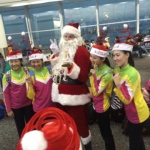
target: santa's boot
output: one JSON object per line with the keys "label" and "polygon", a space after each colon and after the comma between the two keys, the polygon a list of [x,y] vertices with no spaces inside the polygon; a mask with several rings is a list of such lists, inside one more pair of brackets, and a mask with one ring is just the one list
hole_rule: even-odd
{"label": "santa's boot", "polygon": [[91,140],[88,144],[84,145],[84,149],[87,150],[92,150],[92,147]]}

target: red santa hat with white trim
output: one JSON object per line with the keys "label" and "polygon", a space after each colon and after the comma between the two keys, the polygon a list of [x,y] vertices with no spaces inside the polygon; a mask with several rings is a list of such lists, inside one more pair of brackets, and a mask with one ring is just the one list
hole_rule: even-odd
{"label": "red santa hat with white trim", "polygon": [[132,44],[124,43],[117,43],[113,46],[112,51],[116,50],[127,51],[132,52],[133,48],[133,45]]}
{"label": "red santa hat with white trim", "polygon": [[36,50],[32,52],[29,54],[29,61],[37,59],[43,59],[43,53],[40,51]]}
{"label": "red santa hat with white trim", "polygon": [[22,59],[23,58],[22,53],[20,50],[13,50],[9,52],[8,50],[8,53],[6,55],[6,59],[7,61],[17,59]]}
{"label": "red santa hat with white trim", "polygon": [[80,138],[78,134],[76,126],[73,120],[69,115],[57,108],[56,108],[50,107],[52,108],[46,108],[36,113],[30,120],[25,127],[22,133],[21,137],[17,146],[17,150],[60,150],[58,149],[65,150],[82,150],[82,146],[80,140]]}
{"label": "red santa hat with white trim", "polygon": [[103,58],[107,57],[109,54],[108,50],[105,46],[97,44],[93,45],[93,46],[90,52],[90,53]]}
{"label": "red santa hat with white trim", "polygon": [[62,35],[67,34],[71,34],[78,38],[79,37],[81,37],[80,28],[79,23],[69,23],[68,25],[64,26],[63,30],[62,31]]}

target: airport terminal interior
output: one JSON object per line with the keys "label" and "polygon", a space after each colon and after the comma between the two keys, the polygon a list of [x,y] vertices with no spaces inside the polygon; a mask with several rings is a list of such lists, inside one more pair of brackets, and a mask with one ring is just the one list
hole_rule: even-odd
{"label": "airport terminal interior", "polygon": [[[92,40],[96,41],[97,37],[100,36],[105,37],[103,38],[109,37],[110,47],[114,45],[116,36],[121,38],[120,39],[124,42],[128,36],[134,38],[137,33],[143,34],[143,37],[150,35],[150,0],[0,0],[0,51],[5,57],[7,50],[8,43],[12,45],[14,50],[20,50],[26,55],[27,50],[30,50],[34,47],[38,47],[38,45],[42,45],[43,52],[50,53],[50,39],[56,39],[58,44],[61,37],[61,32],[64,26],[71,22],[74,23],[79,23],[80,27],[80,31],[82,36],[84,40],[88,40],[90,42]],[[0,150],[15,150],[19,139],[13,118],[9,118],[6,114],[5,117],[0,120]],[[129,150],[129,143],[128,136],[122,134],[123,129],[121,123],[117,123],[111,120],[111,126],[115,141],[116,145],[116,150]],[[149,79],[150,75],[150,70],[149,63],[150,57],[144,54],[142,59],[139,58],[137,54],[133,54],[136,69],[138,70],[141,76],[141,85],[144,86],[145,82]],[[105,146],[96,121],[91,125],[89,125],[92,135],[92,144],[93,150],[104,150]],[[146,150],[150,150],[150,135],[147,136],[143,135],[144,139]],[[30,64],[24,56],[24,65],[28,65]],[[114,66],[111,55],[108,57],[110,61],[112,66]],[[3,95],[1,93],[0,99],[3,99]],[[150,44],[149,44],[147,49],[150,50]],[[2,92],[2,88],[0,88],[0,92]]]}

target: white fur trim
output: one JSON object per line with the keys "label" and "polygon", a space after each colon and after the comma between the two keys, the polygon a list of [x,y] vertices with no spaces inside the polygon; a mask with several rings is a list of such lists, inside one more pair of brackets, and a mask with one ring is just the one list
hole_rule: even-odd
{"label": "white fur trim", "polygon": [[39,59],[43,59],[43,54],[38,54],[40,53],[36,54],[33,54],[29,55],[29,61],[32,60]]}
{"label": "white fur trim", "polygon": [[108,56],[110,54],[106,51],[97,49],[93,47],[90,52],[92,54],[96,55],[100,57],[103,57],[104,58]]}
{"label": "white fur trim", "polygon": [[89,136],[85,138],[81,137],[81,140],[83,144],[84,145],[88,144],[91,140],[91,132],[89,130]]}
{"label": "white fur trim", "polygon": [[72,66],[73,64],[73,67],[70,73],[67,73],[67,77],[68,76],[73,79],[77,79],[79,75],[80,71],[80,67],[78,66],[73,62]]}
{"label": "white fur trim", "polygon": [[53,83],[52,86],[52,100],[53,102],[57,102],[61,104],[62,105],[75,106],[79,105],[83,105],[89,103],[91,99],[90,93],[77,95],[71,95],[63,94],[59,94],[58,87],[59,86],[55,83]]}
{"label": "white fur trim", "polygon": [[70,34],[74,35],[76,37],[81,37],[80,31],[76,28],[72,26],[68,25],[67,25],[63,28],[62,33],[62,35],[67,34],[67,33]]}
{"label": "white fur trim", "polygon": [[34,131],[27,132],[23,137],[21,141],[22,150],[43,150],[47,149],[48,144],[45,138],[44,137],[44,133],[40,131],[36,130],[32,130]]}
{"label": "white fur trim", "polygon": [[[54,57],[55,54],[52,54],[50,58],[51,66],[54,67],[58,63],[58,57]],[[54,57],[54,58],[53,57]]]}
{"label": "white fur trim", "polygon": [[18,53],[18,54],[10,56],[6,56],[6,59],[7,61],[17,59],[22,59],[23,58],[22,53]]}
{"label": "white fur trim", "polygon": [[83,150],[81,141],[80,144],[79,150]]}
{"label": "white fur trim", "polygon": [[132,52],[133,49],[133,45],[132,45],[125,43],[116,43],[113,47],[112,51],[117,50],[127,51]]}

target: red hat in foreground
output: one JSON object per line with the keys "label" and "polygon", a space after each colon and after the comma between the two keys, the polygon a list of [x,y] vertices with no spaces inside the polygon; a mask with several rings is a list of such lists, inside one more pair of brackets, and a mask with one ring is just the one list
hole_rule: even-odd
{"label": "red hat in foreground", "polygon": [[22,133],[21,138],[18,144],[17,149],[18,150],[60,150],[58,149],[65,150],[82,150],[82,147],[80,142],[80,138],[78,134],[76,126],[73,120],[69,115],[62,111],[56,108],[46,108],[36,113],[27,124],[24,129]]}

